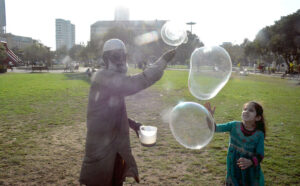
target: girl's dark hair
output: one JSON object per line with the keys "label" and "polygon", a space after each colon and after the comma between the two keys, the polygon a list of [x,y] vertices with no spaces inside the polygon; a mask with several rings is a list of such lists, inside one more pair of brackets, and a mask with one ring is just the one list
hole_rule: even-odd
{"label": "girl's dark hair", "polygon": [[262,118],[258,121],[256,121],[256,127],[257,129],[262,131],[264,134],[264,138],[266,138],[266,123],[263,113],[263,107],[258,103],[254,101],[251,101],[247,104],[251,103],[253,104],[256,111],[256,116],[260,116]]}

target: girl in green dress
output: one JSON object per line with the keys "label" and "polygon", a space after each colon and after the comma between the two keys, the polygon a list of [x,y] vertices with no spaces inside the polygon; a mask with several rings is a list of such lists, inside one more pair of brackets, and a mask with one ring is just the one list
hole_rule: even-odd
{"label": "girl in green dress", "polygon": [[[216,132],[230,132],[230,138],[228,151],[227,158],[227,168],[226,185],[230,185],[239,186],[239,185],[248,186],[264,185],[264,177],[261,168],[260,163],[262,162],[264,155],[264,141],[266,134],[266,127],[264,118],[263,114],[263,110],[262,106],[258,103],[252,101],[245,104],[243,108],[242,115],[242,121],[232,121],[227,123],[221,124],[216,124]],[[210,105],[210,103],[206,103],[205,106],[213,117],[215,110],[215,106],[213,109]]]}

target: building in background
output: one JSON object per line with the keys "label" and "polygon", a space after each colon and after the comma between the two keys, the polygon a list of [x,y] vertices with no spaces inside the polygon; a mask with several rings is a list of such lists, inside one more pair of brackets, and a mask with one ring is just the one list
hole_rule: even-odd
{"label": "building in background", "polygon": [[72,48],[75,44],[75,25],[70,22],[71,21],[60,19],[56,19],[56,50],[61,48],[65,46],[68,49]]}
{"label": "building in background", "polygon": [[[90,32],[90,41],[104,42],[103,40],[105,36],[111,29],[116,28],[124,29],[130,31],[130,37],[134,43],[127,45],[129,43],[126,43],[128,51],[130,51],[132,55],[128,58],[131,64],[146,66],[148,62],[150,63],[156,60],[161,54],[162,49],[160,47],[157,41],[159,41],[161,30],[163,26],[166,22],[166,20],[129,20],[129,10],[123,7],[119,7],[115,9],[115,14],[114,20],[108,21],[98,21],[91,25]],[[153,44],[151,49],[149,48],[151,56],[145,55],[145,48],[140,46],[144,46],[147,44]]]}
{"label": "building in background", "polygon": [[115,10],[115,20],[118,21],[128,21],[129,19],[129,9],[125,7],[117,7]]}
{"label": "building in background", "polygon": [[111,28],[118,27],[122,27],[133,31],[137,35],[155,31],[159,34],[162,27],[166,21],[162,20],[146,21],[139,21],[135,20],[137,21],[98,21],[95,23],[91,25],[91,31],[90,40],[101,37],[100,38],[108,32]]}
{"label": "building in background", "polygon": [[14,35],[10,33],[5,33],[7,34],[2,34],[1,37],[3,38],[2,41],[6,41],[7,43],[8,48],[16,48],[23,49],[35,43],[38,43],[38,41],[31,38],[32,37],[27,37]]}
{"label": "building in background", "polygon": [[0,34],[5,34],[6,32],[6,15],[5,4],[5,0],[0,0]]}
{"label": "building in background", "polygon": [[129,9],[124,7],[117,7],[115,10],[115,15],[114,20],[110,21],[98,21],[95,23],[91,25],[90,34],[90,39],[92,40],[100,37],[100,38],[105,34],[112,28],[117,27],[123,27],[128,29],[134,31],[136,35],[143,34],[150,32],[155,32],[160,33],[160,31],[162,27],[166,21],[164,20],[142,21],[144,20],[129,20]]}

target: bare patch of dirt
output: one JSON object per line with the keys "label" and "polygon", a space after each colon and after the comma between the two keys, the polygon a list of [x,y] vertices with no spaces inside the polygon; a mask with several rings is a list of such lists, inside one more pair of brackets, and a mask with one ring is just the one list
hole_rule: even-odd
{"label": "bare patch of dirt", "polygon": [[50,132],[43,134],[39,136],[37,135],[34,140],[38,146],[37,149],[32,152],[27,152],[24,158],[24,161],[21,166],[11,167],[10,170],[9,177],[3,181],[4,185],[52,185],[78,185],[78,180],[80,168],[84,151],[84,146],[86,127],[85,123],[80,123],[70,126],[60,126]]}

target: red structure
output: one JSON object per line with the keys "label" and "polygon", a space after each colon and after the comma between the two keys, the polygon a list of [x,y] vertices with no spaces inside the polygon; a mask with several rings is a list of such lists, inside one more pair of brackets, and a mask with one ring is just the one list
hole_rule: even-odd
{"label": "red structure", "polygon": [[0,63],[0,73],[2,73],[6,72],[8,67],[11,67],[11,65],[16,66],[21,62],[20,58],[16,55],[7,47],[7,43],[3,41],[1,41],[1,44],[5,47],[7,55],[7,58],[3,61]]}

